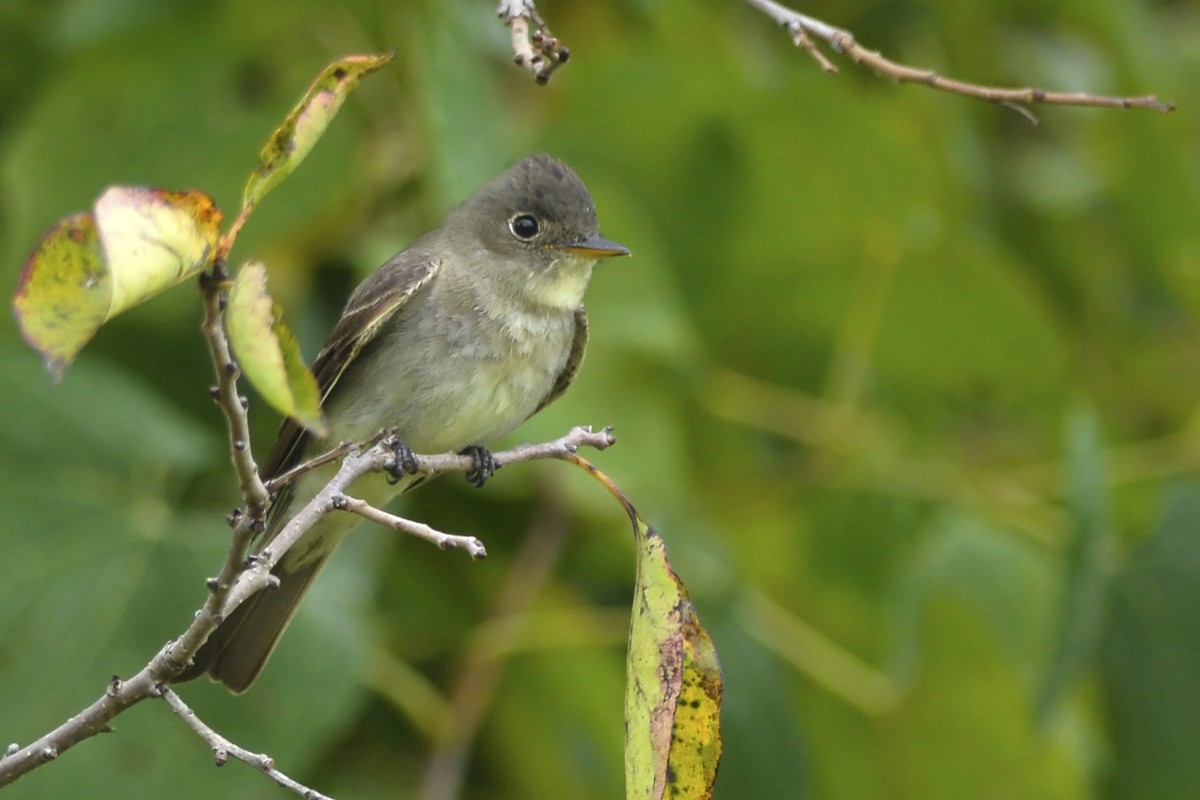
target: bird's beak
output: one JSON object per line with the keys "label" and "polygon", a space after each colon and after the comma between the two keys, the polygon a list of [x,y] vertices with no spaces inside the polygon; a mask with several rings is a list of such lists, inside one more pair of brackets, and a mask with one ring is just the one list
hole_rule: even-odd
{"label": "bird's beak", "polygon": [[564,249],[576,255],[599,259],[629,255],[630,252],[628,248],[596,234],[585,239],[565,246]]}

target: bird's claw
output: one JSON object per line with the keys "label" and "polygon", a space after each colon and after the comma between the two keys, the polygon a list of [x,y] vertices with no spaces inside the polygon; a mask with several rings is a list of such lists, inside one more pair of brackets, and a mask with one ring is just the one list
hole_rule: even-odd
{"label": "bird's claw", "polygon": [[466,474],[466,481],[476,488],[482,488],[488,479],[499,469],[500,465],[489,450],[479,445],[472,445],[460,451],[460,455],[470,456],[473,462],[473,466]]}
{"label": "bird's claw", "polygon": [[394,485],[398,483],[406,477],[419,472],[419,463],[413,450],[402,442],[396,441],[392,446],[394,463],[387,469],[387,479],[389,484]]}

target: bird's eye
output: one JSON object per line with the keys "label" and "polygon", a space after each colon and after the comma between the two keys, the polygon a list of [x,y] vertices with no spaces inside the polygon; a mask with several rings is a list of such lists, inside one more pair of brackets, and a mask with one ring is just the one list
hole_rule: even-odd
{"label": "bird's eye", "polygon": [[537,219],[533,216],[527,213],[522,213],[512,218],[509,222],[509,226],[512,233],[519,239],[528,241],[536,237],[540,231],[541,227]]}

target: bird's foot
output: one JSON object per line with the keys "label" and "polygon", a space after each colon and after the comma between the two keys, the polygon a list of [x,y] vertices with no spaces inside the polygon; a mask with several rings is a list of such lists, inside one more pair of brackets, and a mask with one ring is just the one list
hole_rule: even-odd
{"label": "bird's foot", "polygon": [[477,488],[482,488],[486,482],[501,466],[489,450],[479,445],[472,445],[460,451],[459,455],[466,455],[472,458],[473,466],[466,474],[466,481]]}
{"label": "bird's foot", "polygon": [[394,485],[410,475],[416,474],[419,469],[418,461],[413,450],[402,442],[396,441],[392,446],[394,463],[387,469],[387,479],[389,484]]}

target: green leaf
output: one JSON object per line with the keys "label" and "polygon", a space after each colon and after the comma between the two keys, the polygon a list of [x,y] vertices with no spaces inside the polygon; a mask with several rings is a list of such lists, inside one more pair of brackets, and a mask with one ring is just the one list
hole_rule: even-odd
{"label": "green leaf", "polygon": [[226,312],[226,325],[232,347],[246,376],[266,401],[279,411],[320,435],[326,430],[321,410],[318,386],[314,377],[303,361],[296,339],[281,319],[281,311],[268,295],[266,268],[259,262],[250,262],[241,269],[230,292]]}
{"label": "green leaf", "polygon": [[349,56],[327,65],[302,98],[264,144],[259,156],[259,165],[251,175],[244,190],[242,215],[247,213],[268,193],[286,178],[303,160],[319,140],[348,95],[364,77],[379,69],[393,58],[391,54],[366,56]]}
{"label": "green leaf", "polygon": [[671,568],[662,537],[633,513],[638,550],[637,575],[628,650],[626,696],[626,792],[629,799],[661,800],[669,791],[672,798],[711,798],[721,751],[719,720],[723,680],[712,639],[702,627],[684,585]]}
{"label": "green leaf", "polygon": [[1006,528],[980,515],[947,510],[930,523],[923,542],[908,561],[889,605],[895,631],[895,648],[889,673],[904,685],[914,680],[924,657],[922,650],[926,615],[931,605],[947,598],[965,606],[987,624],[995,638],[994,647],[1012,666],[1046,662],[1045,643],[1050,637],[1051,623],[1044,610],[1054,601],[1057,575],[1043,557],[1041,549],[1013,536]]}
{"label": "green leaf", "polygon": [[1156,531],[1134,552],[1123,570],[1113,578],[1097,658],[1103,678],[1106,717],[1112,742],[1112,791],[1105,796],[1121,800],[1193,798],[1200,783],[1200,759],[1196,759],[1196,743],[1200,738],[1200,586],[1200,486],[1193,482],[1173,492]]}
{"label": "green leaf", "polygon": [[97,200],[92,213],[82,212],[60,219],[46,232],[26,262],[12,305],[26,341],[43,355],[47,367],[56,382],[103,323],[127,309],[188,278],[209,263],[219,237],[219,226],[222,216],[208,196],[200,192],[175,192],[137,187],[111,187]]}
{"label": "green leaf", "polygon": [[1067,555],[1068,563],[1059,630],[1055,639],[1055,652],[1042,688],[1038,711],[1043,720],[1052,713],[1060,697],[1093,661],[1101,631],[1110,568],[1117,548],[1109,512],[1109,500],[1105,480],[1100,424],[1094,408],[1087,406],[1069,416],[1067,430],[1071,486],[1070,505],[1074,534]]}

